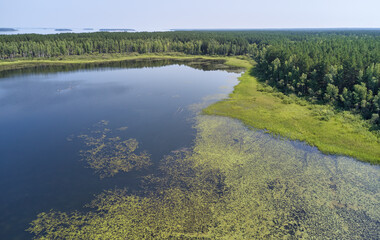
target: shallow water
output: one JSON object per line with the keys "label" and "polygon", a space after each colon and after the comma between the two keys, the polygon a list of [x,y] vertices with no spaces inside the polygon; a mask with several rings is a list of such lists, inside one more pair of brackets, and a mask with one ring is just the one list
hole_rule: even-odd
{"label": "shallow water", "polygon": [[217,211],[216,217],[222,227],[214,229],[214,233],[217,238],[261,239],[272,238],[339,239],[379,239],[380,233],[380,167],[360,162],[348,157],[321,154],[317,149],[304,143],[275,137],[262,131],[250,130],[238,121],[229,118],[210,116],[199,116],[197,122],[196,127],[198,131],[193,153],[195,162],[220,170],[225,177],[225,183],[227,190],[222,203],[216,207]]}
{"label": "shallow water", "polygon": [[[216,101],[222,97],[226,97],[236,83],[238,74],[221,71],[205,71],[182,65],[163,65],[176,63],[167,61],[161,62],[156,61],[143,63],[129,62],[120,64],[102,65],[99,69],[87,65],[78,70],[69,67],[70,71],[53,73],[57,69],[29,69],[27,74],[8,72],[0,81],[0,192],[0,239],[21,239],[30,237],[25,230],[38,213],[52,209],[66,211],[80,208],[103,190],[118,187],[138,188],[139,176],[152,170],[131,171],[127,174],[122,172],[114,176],[101,179],[99,175],[84,162],[79,150],[86,149],[85,141],[77,136],[89,133],[95,124],[102,120],[109,121],[108,128],[113,129],[113,136],[118,136],[125,140],[134,138],[138,142],[137,155],[144,151],[150,154],[151,162],[155,163],[172,150],[190,146],[194,138],[195,131],[192,127],[195,112],[187,107],[193,103],[203,102],[203,98],[210,95],[222,94],[208,102]],[[128,127],[123,131],[115,130],[123,127]]]}
{"label": "shallow water", "polygon": [[[237,74],[218,71],[205,72],[184,66],[172,65],[157,68],[125,69],[106,68],[51,74],[9,75],[0,81],[0,124],[2,133],[1,158],[1,233],[0,238],[13,239],[29,237],[23,231],[39,212],[55,211],[46,215],[40,215],[35,225],[36,232],[53,226],[61,231],[61,237],[75,236],[84,239],[99,236],[105,237],[112,229],[113,237],[122,239],[133,236],[137,238],[197,237],[227,239],[379,239],[380,215],[380,168],[346,157],[321,154],[317,149],[300,142],[274,137],[264,132],[248,128],[236,120],[222,117],[196,115],[203,107],[226,96],[237,82]],[[147,176],[141,189],[138,184],[141,176]],[[81,207],[94,199],[94,194],[98,195],[90,205],[90,209]],[[67,215],[56,211],[71,213],[74,209],[81,212]],[[71,229],[81,230],[80,236]],[[127,186],[129,191],[119,190]],[[104,190],[112,190],[99,195]]]}
{"label": "shallow water", "polygon": [[[97,196],[87,207],[86,211],[61,213],[56,211],[40,214],[33,224],[31,230],[39,237],[53,237],[81,239],[105,238],[124,239],[165,239],[169,238],[194,239],[378,239],[380,219],[380,168],[345,157],[327,156],[303,143],[274,137],[261,131],[255,131],[244,126],[238,121],[224,117],[206,116],[196,116],[194,126],[197,132],[193,147],[173,151],[161,160],[156,173],[145,178],[145,194],[141,195],[121,189],[114,189]],[[52,232],[44,232],[48,229],[56,229]]]}

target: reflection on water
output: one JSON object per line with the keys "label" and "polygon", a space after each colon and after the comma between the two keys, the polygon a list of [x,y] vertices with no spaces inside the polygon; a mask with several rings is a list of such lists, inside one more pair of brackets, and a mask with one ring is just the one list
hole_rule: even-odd
{"label": "reflection on water", "polygon": [[[214,62],[164,61],[130,61],[108,64],[53,67],[40,67],[22,71],[7,72],[0,80],[0,239],[29,239],[33,236],[24,231],[39,213],[53,209],[61,211],[79,210],[96,195],[107,189],[127,188],[132,192],[138,191],[141,178],[147,174],[154,172],[160,159],[174,149],[191,146],[196,131],[192,127],[194,112],[188,109],[189,105],[199,102],[205,96],[219,94],[226,96],[236,84],[238,74],[221,71],[202,71],[209,69],[215,70]],[[105,138],[93,133],[93,124],[105,119],[109,121],[108,126],[103,126],[98,130],[110,129]],[[93,150],[98,147],[109,152],[100,152],[89,157]],[[85,146],[91,139],[95,140],[95,145]],[[195,66],[200,70],[191,68],[183,64]],[[139,168],[147,166],[149,162],[153,164],[148,168]],[[222,90],[220,86],[230,87]],[[90,165],[96,169],[85,168]],[[102,178],[98,176],[114,176]],[[83,156],[79,153],[84,149]],[[211,102],[219,100],[214,98]]]}
{"label": "reflection on water", "polygon": [[183,65],[192,67],[192,68],[206,71],[219,70],[224,70],[230,72],[241,73],[244,69],[238,67],[228,66],[224,64],[225,60],[208,60],[200,58],[198,59],[185,59],[179,60],[167,58],[165,59],[153,58],[151,59],[142,59],[119,61],[92,63],[71,64],[63,63],[64,64],[55,63],[54,65],[48,64],[42,62],[37,65],[27,66],[20,69],[4,70],[0,72],[0,78],[3,78],[13,76],[29,74],[36,74],[38,75],[51,73],[76,71],[81,70],[88,70],[90,69],[100,71],[108,71],[111,69],[123,69],[146,68],[161,67],[175,64],[176,65]]}
{"label": "reflection on water", "polygon": [[86,213],[70,213],[52,212],[40,214],[29,230],[39,237],[51,237],[85,239],[106,236],[117,239],[135,238],[140,239],[192,238],[231,239],[378,239],[380,219],[380,168],[345,157],[327,156],[304,144],[277,138],[263,132],[248,129],[239,122],[228,118],[208,116],[198,116],[195,126],[197,134],[192,150],[176,150],[161,160],[160,172],[146,177],[146,190],[144,195],[133,195],[124,190],[105,191],[87,206],[93,210]]}
{"label": "reflection on water", "polygon": [[[189,239],[193,238],[214,239],[379,239],[380,215],[380,168],[345,157],[320,154],[318,150],[303,143],[274,137],[261,131],[249,129],[236,120],[221,117],[196,115],[203,107],[226,96],[236,82],[237,75],[220,71],[205,72],[178,65],[146,69],[124,69],[129,66],[153,67],[174,63],[150,61],[145,64],[141,62],[117,63],[91,70],[91,66],[83,66],[82,71],[52,74],[58,69],[45,68],[47,74],[22,74],[6,73],[7,78],[0,79],[0,123],[2,142],[0,146],[0,188],[1,192],[0,239],[20,239],[31,238],[24,231],[32,220],[29,230],[36,238],[61,239]],[[213,70],[215,65],[202,62],[185,64]]]}

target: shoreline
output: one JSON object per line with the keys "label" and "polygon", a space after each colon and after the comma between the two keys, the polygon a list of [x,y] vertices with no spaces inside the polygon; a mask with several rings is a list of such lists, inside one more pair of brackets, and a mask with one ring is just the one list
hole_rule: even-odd
{"label": "shoreline", "polygon": [[355,158],[360,161],[378,165],[380,164],[380,138],[370,131],[368,123],[357,116],[348,111],[336,112],[327,120],[322,120],[318,112],[334,111],[330,106],[313,104],[307,102],[299,98],[294,99],[279,92],[266,92],[264,85],[259,82],[253,73],[254,67],[254,63],[249,66],[239,79],[239,83],[234,87],[234,91],[230,94],[228,98],[215,103],[203,109],[203,114],[223,116],[234,118],[239,120],[249,127],[262,130],[274,135],[278,135],[291,140],[296,140],[304,142],[311,146],[319,148],[317,149],[325,154],[341,155]]}
{"label": "shoreline", "polygon": [[132,60],[189,60],[193,59],[212,60],[224,60],[226,65],[247,69],[241,76],[238,83],[228,98],[215,103],[202,110],[203,114],[224,116],[238,119],[248,126],[258,129],[263,129],[272,134],[281,136],[293,140],[305,141],[308,145],[316,147],[324,154],[345,155],[361,161],[373,164],[380,164],[380,139],[370,131],[367,123],[358,116],[346,111],[334,113],[328,120],[321,120],[317,112],[332,111],[329,106],[312,104],[299,99],[295,100],[278,92],[266,92],[262,90],[263,86],[253,74],[254,64],[247,56],[228,57],[195,55],[189,55],[177,53],[169,54],[133,54],[129,55],[123,54],[104,54],[73,56],[67,56],[59,58],[40,59],[0,60],[0,71],[14,70],[42,66],[57,66],[96,63],[108,63]]}
{"label": "shoreline", "polygon": [[4,60],[0,60],[0,72],[10,70],[16,70],[41,66],[58,66],[69,65],[99,63],[108,63],[132,60],[189,60],[193,59],[212,60],[226,60],[225,64],[231,66],[238,67],[242,67],[246,68],[247,66],[242,59],[227,57],[214,56],[196,55],[189,55],[178,53],[173,53],[169,54],[105,54],[83,55],[74,55],[62,57],[46,58],[24,59]]}

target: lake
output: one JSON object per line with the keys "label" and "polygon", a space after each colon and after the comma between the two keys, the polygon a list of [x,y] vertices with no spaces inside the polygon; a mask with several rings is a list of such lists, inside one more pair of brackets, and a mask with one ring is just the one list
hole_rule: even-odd
{"label": "lake", "polygon": [[[90,210],[82,207],[106,190],[128,189],[128,195],[144,196],[146,176],[168,176],[174,172],[164,170],[163,165],[169,169],[179,163],[178,174],[191,174],[180,163],[187,162],[205,169],[190,178],[200,180],[200,186],[209,186],[199,176],[206,172],[211,177],[217,177],[219,193],[208,197],[216,200],[204,203],[207,209],[215,209],[211,222],[218,225],[209,233],[216,238],[240,236],[246,238],[280,238],[284,237],[349,238],[375,239],[379,237],[380,211],[380,168],[347,157],[324,155],[314,148],[300,142],[282,139],[254,129],[249,129],[238,121],[228,118],[200,115],[201,108],[227,97],[237,83],[240,70],[229,68],[218,61],[186,61],[159,60],[155,61],[130,61],[106,64],[89,64],[54,67],[41,67],[23,70],[3,72],[0,79],[0,191],[0,239],[27,239],[33,236],[25,231],[39,213],[51,210],[65,212],[80,211],[84,214]],[[186,187],[187,194],[192,195],[194,187]],[[162,164],[164,158],[170,165]]]}

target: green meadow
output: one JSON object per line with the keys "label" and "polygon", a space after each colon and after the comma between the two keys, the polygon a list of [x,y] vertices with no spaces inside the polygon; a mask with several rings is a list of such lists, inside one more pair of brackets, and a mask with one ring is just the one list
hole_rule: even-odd
{"label": "green meadow", "polygon": [[222,59],[227,60],[227,64],[232,66],[243,67],[241,66],[248,67],[247,63],[234,58],[213,56],[191,55],[187,55],[182,53],[178,53],[169,53],[161,54],[163,53],[147,54],[133,54],[135,53],[127,54],[101,54],[81,55],[67,56],[57,57],[53,57],[46,59],[36,58],[26,59],[28,58],[9,60],[0,60],[0,71],[20,69],[42,66],[57,66],[72,65],[94,63],[107,63],[124,61],[133,60],[189,60],[193,59],[216,60],[220,60]]}
{"label": "green meadow", "polygon": [[380,137],[374,132],[370,131],[370,124],[359,116],[347,111],[339,111],[328,105],[312,104],[300,98],[293,96],[287,96],[280,92],[277,92],[257,79],[254,72],[254,61],[245,56],[235,57],[203,56],[191,56],[180,53],[163,54],[158,53],[154,54],[102,54],[71,56],[67,56],[59,58],[20,60],[0,61],[0,71],[50,65],[72,65],[88,63],[98,63],[137,60],[159,59],[182,60],[200,59],[207,60],[225,60],[225,64],[231,66],[245,68],[246,70],[239,79],[239,83],[229,97],[210,106],[203,110],[204,114],[232,117],[240,120],[245,124],[257,129],[265,129],[267,132],[294,140],[304,141],[325,153],[350,156],[359,160],[376,164],[380,164]]}
{"label": "green meadow", "polygon": [[249,126],[259,129],[264,129],[270,133],[288,138],[294,140],[306,141],[309,145],[317,147],[321,151],[327,154],[347,155],[358,159],[375,164],[380,164],[380,138],[374,133],[370,131],[370,125],[358,116],[346,111],[337,111],[327,105],[319,105],[309,103],[299,98],[287,96],[279,92],[275,92],[272,88],[259,82],[254,73],[254,66],[250,63],[235,59],[231,59],[226,63],[246,67],[246,71],[239,79],[239,83],[227,99],[218,102],[210,106],[202,111],[206,114],[225,116],[235,118],[240,120]]}
{"label": "green meadow", "polygon": [[[332,106],[312,104],[300,98],[285,95],[259,81],[255,76],[255,62],[247,57],[227,57],[148,54],[139,56],[112,55],[84,57],[70,57],[60,60],[30,60],[20,61],[15,64],[1,63],[9,69],[36,65],[75,64],[145,59],[185,59],[224,60],[226,65],[245,69],[233,91],[228,98],[213,104],[201,110],[203,114],[196,116],[194,127],[197,133],[193,145],[187,149],[175,149],[161,159],[154,174],[142,176],[142,191],[132,193],[126,189],[105,190],[85,206],[87,210],[69,211],[65,212],[53,210],[40,213],[27,230],[37,239],[234,239],[282,239],[375,238],[377,233],[376,227],[379,220],[377,169],[341,155],[351,156],[362,161],[378,164],[380,157],[380,138],[370,130],[370,125],[358,115],[336,110]],[[112,177],[121,172],[131,172],[152,166],[148,152],[136,152],[140,142],[132,138],[109,137],[111,132],[119,133],[128,127],[110,129],[108,122],[103,120],[87,132],[76,137],[87,147],[80,152],[83,161],[102,179]],[[336,155],[325,155],[307,145],[315,146],[323,152]],[[293,142],[287,139],[304,141],[308,144]]]}

